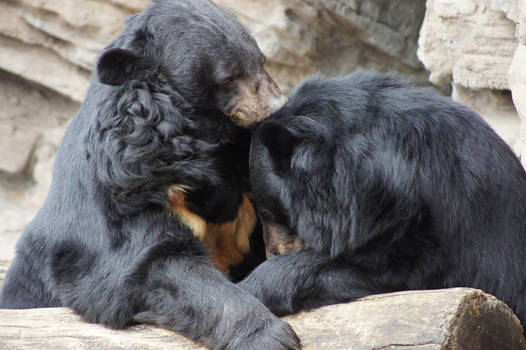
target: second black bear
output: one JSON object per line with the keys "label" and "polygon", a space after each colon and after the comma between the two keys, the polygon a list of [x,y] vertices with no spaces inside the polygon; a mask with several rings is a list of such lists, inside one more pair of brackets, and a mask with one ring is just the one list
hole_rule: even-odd
{"label": "second black bear", "polygon": [[330,304],[344,302],[372,294],[406,290],[443,288],[461,286],[478,288],[490,293],[509,304],[524,324],[526,316],[526,174],[514,153],[478,115],[466,107],[424,88],[418,88],[390,75],[367,73],[355,73],[345,77],[329,79],[314,78],[306,81],[291,95],[286,105],[255,128],[250,157],[250,175],[253,192],[263,222],[265,239],[270,253],[283,253],[299,244],[302,249],[273,257],[257,267],[239,286],[257,296],[273,313],[283,315]]}

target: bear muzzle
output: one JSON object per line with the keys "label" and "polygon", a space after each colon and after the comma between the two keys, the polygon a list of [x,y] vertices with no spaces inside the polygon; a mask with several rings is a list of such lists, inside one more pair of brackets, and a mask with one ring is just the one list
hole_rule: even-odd
{"label": "bear muzzle", "polygon": [[289,233],[288,229],[281,225],[274,223],[263,222],[263,234],[267,258],[302,249],[304,245],[303,241],[299,235]]}
{"label": "bear muzzle", "polygon": [[279,109],[286,103],[287,99],[282,93],[279,87],[272,77],[264,70],[262,70],[245,79],[240,80],[238,86],[238,100],[227,115],[232,119],[235,124],[242,127],[247,127],[254,123],[264,119]]}

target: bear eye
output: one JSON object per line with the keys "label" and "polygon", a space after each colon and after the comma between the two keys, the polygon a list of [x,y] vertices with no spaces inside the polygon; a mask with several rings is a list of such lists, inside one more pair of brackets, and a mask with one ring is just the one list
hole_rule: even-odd
{"label": "bear eye", "polygon": [[241,77],[241,72],[239,69],[235,69],[229,75],[225,77],[220,81],[220,85],[226,85],[231,83],[237,79]]}
{"label": "bear eye", "polygon": [[220,83],[220,85],[225,85],[229,84],[235,80],[236,79],[232,76],[230,76],[228,77],[223,79]]}

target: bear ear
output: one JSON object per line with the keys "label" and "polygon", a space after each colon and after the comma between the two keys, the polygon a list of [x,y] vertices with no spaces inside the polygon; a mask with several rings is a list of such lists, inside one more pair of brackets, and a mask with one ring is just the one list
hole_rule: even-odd
{"label": "bear ear", "polygon": [[120,85],[125,82],[131,80],[149,80],[156,74],[156,68],[154,62],[149,58],[135,54],[128,50],[118,48],[114,48],[106,51],[102,54],[97,63],[97,72],[100,83],[116,86]]}
{"label": "bear ear", "polygon": [[276,170],[283,172],[289,168],[292,155],[295,147],[298,143],[298,140],[293,131],[282,124],[274,121],[267,121],[269,122],[264,122],[259,126],[258,135],[260,141],[267,149],[271,157],[273,164],[277,169]]}

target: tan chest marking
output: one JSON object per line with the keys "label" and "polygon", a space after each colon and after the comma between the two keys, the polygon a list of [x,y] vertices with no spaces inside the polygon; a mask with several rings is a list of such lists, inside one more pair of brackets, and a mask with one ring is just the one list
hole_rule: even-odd
{"label": "tan chest marking", "polygon": [[184,202],[188,188],[177,185],[173,185],[168,190],[168,198],[173,213],[179,217],[183,223],[191,229],[194,235],[206,244],[214,264],[218,269],[224,272],[228,271],[229,267],[240,263],[245,255],[250,251],[250,237],[256,223],[256,213],[248,197],[243,193],[242,200],[238,208],[237,217],[232,221],[220,224],[206,222],[203,218],[192,212],[186,207]]}

